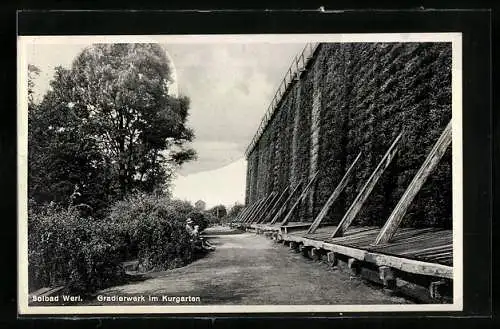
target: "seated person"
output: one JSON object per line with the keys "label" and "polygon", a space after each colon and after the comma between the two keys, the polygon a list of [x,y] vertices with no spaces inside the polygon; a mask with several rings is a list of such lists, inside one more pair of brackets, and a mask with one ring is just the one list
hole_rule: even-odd
{"label": "seated person", "polygon": [[212,246],[201,237],[200,238],[199,226],[195,224],[194,228],[191,226],[193,222],[189,217],[186,222],[186,229],[193,239],[191,240],[196,244],[194,245],[205,250],[209,250],[211,251],[216,249]]}

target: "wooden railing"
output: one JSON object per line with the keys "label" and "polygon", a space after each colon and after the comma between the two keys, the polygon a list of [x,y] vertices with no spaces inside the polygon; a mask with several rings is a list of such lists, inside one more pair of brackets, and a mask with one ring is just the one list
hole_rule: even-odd
{"label": "wooden railing", "polygon": [[318,47],[319,43],[307,43],[299,55],[295,56],[295,57],[280,83],[263,117],[255,134],[245,152],[246,158],[254,148],[267,126],[283,96],[293,81],[299,78],[301,72],[304,71],[309,61]]}

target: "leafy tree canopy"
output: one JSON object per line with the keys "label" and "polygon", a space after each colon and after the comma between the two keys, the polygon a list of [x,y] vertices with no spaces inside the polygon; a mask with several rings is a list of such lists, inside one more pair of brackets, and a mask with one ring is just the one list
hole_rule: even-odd
{"label": "leafy tree canopy", "polygon": [[199,200],[195,202],[195,208],[201,211],[204,211],[206,207],[206,203],[202,200]]}
{"label": "leafy tree canopy", "polygon": [[195,152],[184,145],[194,138],[193,131],[186,127],[189,105],[188,97],[174,97],[168,94],[168,85],[172,82],[169,62],[165,50],[157,44],[97,44],[86,49],[78,55],[70,69],[57,67],[51,86],[41,103],[29,112],[30,177],[34,183],[30,191],[32,197],[44,200],[67,200],[75,186],[79,186],[83,202],[96,192],[99,200],[106,202],[111,198],[121,198],[130,192],[136,190],[149,192],[160,189],[169,179],[177,165],[195,158]]}
{"label": "leafy tree canopy", "polygon": [[219,219],[225,217],[227,214],[227,210],[225,206],[223,205],[217,205],[210,209],[209,212],[210,213],[215,216]]}

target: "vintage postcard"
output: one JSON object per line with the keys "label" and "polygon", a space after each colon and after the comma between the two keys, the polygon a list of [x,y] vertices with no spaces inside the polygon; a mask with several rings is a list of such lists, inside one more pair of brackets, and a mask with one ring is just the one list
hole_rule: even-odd
{"label": "vintage postcard", "polygon": [[19,36],[18,41],[18,206],[19,314],[176,314],[306,312],[462,311],[462,42],[460,33],[412,33],[408,34],[283,34],[233,35]]}

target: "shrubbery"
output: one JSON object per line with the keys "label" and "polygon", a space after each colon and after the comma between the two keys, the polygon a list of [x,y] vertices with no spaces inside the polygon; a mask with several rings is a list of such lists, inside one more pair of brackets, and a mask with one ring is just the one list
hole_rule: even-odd
{"label": "shrubbery", "polygon": [[187,202],[169,199],[168,197],[142,194],[130,197],[113,205],[106,219],[98,220],[80,215],[76,210],[51,207],[42,209],[30,207],[29,220],[29,260],[30,290],[46,286],[65,285],[71,292],[89,293],[116,283],[125,277],[121,263],[127,260],[138,259],[139,269],[144,271],[169,269],[184,265],[193,260],[193,243],[185,228],[185,222],[188,216],[203,230],[209,223],[209,216],[197,210]]}
{"label": "shrubbery", "polygon": [[55,207],[48,207],[38,212],[30,211],[28,222],[29,237],[28,246],[30,288],[64,285],[71,291],[78,292],[92,291],[107,286],[120,279],[124,273],[120,265],[119,248],[116,238],[113,234],[114,226],[106,222],[94,221],[88,218],[83,218],[74,210],[59,209]]}

